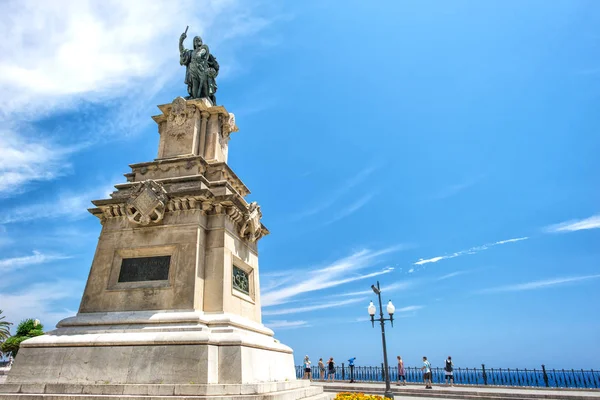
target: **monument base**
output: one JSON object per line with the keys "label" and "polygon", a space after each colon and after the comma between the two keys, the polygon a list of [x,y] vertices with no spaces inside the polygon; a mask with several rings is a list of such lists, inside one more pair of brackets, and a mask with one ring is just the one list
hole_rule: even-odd
{"label": "monument base", "polygon": [[222,313],[208,314],[196,311],[133,311],[129,312],[87,313],[58,322],[57,329],[46,334],[23,342],[19,354],[7,379],[7,383],[100,383],[123,384],[239,384],[294,380],[295,376],[292,350],[273,338],[273,332],[262,325],[236,315]]}
{"label": "monument base", "polygon": [[253,398],[260,394],[262,398],[293,400],[322,395],[322,388],[310,386],[309,382],[296,380],[292,350],[273,338],[273,332],[262,325],[235,315],[225,314],[207,314],[196,311],[134,311],[130,312],[86,313],[61,321],[55,330],[22,343],[21,348],[5,384],[0,385],[0,400],[28,394],[50,399],[60,395],[77,395],[78,400],[124,396],[146,398],[157,396],[191,396],[201,398],[234,396],[238,399]]}

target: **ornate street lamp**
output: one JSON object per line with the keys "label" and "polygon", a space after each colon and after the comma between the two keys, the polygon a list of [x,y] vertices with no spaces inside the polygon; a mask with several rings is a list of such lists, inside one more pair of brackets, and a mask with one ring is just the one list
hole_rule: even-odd
{"label": "ornate street lamp", "polygon": [[380,322],[381,328],[384,363],[384,373],[386,388],[384,394],[385,397],[393,399],[393,394],[391,391],[389,373],[386,344],[385,333],[385,321],[390,321],[393,328],[393,315],[395,311],[395,308],[390,299],[387,305],[387,311],[389,315],[389,318],[384,318],[381,296],[381,292],[379,283],[377,280],[377,286],[373,285],[371,287],[374,293],[377,294],[379,303],[380,314],[379,318],[375,319],[376,307],[371,300],[368,307],[368,311],[371,318],[372,325],[374,328],[374,322],[376,321]]}

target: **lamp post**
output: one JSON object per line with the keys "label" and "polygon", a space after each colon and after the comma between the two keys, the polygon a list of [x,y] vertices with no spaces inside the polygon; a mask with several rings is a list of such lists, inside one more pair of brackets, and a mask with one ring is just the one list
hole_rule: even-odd
{"label": "lamp post", "polygon": [[379,283],[377,280],[377,286],[371,285],[372,290],[378,297],[380,314],[379,318],[375,319],[376,307],[371,300],[368,307],[368,311],[371,318],[372,325],[374,328],[374,322],[376,321],[380,322],[381,328],[384,363],[384,374],[386,387],[385,389],[384,396],[393,400],[393,394],[391,391],[389,373],[386,344],[385,333],[385,321],[390,321],[392,328],[393,326],[393,315],[395,311],[395,308],[390,299],[387,305],[387,311],[389,315],[389,318],[384,318],[381,296],[381,292]]}

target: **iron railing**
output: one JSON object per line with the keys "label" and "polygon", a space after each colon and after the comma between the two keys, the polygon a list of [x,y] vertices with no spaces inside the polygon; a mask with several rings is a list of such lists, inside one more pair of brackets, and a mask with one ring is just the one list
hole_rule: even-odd
{"label": "iron railing", "polygon": [[[533,369],[487,368],[483,363],[481,368],[453,368],[454,384],[465,385],[529,387],[574,388],[581,388],[600,389],[600,371],[579,369],[547,369],[543,364],[541,369]],[[358,382],[384,382],[384,369],[383,364],[379,366],[354,366],[354,380]],[[418,383],[423,382],[423,373],[419,367],[405,367],[405,377],[407,382]],[[350,380],[350,368],[343,363],[335,368],[334,380]],[[443,368],[432,368],[432,375],[433,383],[441,384],[446,382],[445,372]],[[398,381],[398,367],[389,367],[390,381]],[[318,366],[312,366],[311,371],[311,378],[315,380],[322,379]],[[304,376],[304,368],[296,365],[296,373],[298,380]],[[327,368],[324,373],[324,379],[330,379]]]}

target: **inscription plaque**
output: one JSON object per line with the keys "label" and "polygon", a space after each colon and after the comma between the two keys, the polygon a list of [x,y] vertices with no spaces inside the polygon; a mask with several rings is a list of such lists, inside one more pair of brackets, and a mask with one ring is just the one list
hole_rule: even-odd
{"label": "inscription plaque", "polygon": [[122,261],[118,282],[132,282],[147,281],[168,280],[168,276],[171,257],[170,255],[168,256],[142,257],[134,258],[124,258]]}

